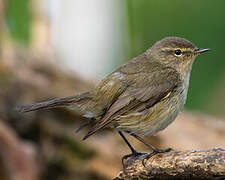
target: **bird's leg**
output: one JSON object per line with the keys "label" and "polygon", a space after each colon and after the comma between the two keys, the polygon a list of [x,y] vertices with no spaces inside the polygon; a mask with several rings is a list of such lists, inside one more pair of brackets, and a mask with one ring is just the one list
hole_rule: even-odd
{"label": "bird's leg", "polygon": [[137,135],[133,133],[129,134],[134,137],[143,143],[147,146],[151,148],[154,152],[158,153],[162,153],[171,151],[172,149],[171,148],[163,149],[159,149],[150,144],[146,142],[145,141],[144,139]]}
{"label": "bird's leg", "polygon": [[154,152],[150,153],[143,159],[142,163],[144,166],[144,160],[147,159],[148,159],[155,155],[155,154],[168,152],[172,150],[171,148],[163,149],[159,149],[148,143],[144,141],[144,139],[137,135],[133,133],[129,134],[134,137],[143,143],[147,146],[151,148],[153,151]]}
{"label": "bird's leg", "polygon": [[141,155],[144,153],[137,152],[133,147],[128,141],[121,131],[118,131],[118,132],[122,138],[126,143],[130,149],[131,150],[131,154],[124,155],[122,158],[122,163],[124,168],[124,160],[125,160],[130,157],[132,156],[136,156]]}

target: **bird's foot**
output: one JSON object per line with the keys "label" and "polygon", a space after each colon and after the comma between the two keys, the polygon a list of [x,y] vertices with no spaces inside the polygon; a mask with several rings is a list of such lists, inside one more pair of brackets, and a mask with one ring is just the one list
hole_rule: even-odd
{"label": "bird's foot", "polygon": [[125,163],[125,160],[129,158],[130,157],[135,157],[143,155],[146,155],[148,153],[143,153],[135,151],[134,151],[130,154],[124,155],[122,158],[122,164],[124,168],[125,166],[124,167]]}
{"label": "bird's foot", "polygon": [[162,149],[155,148],[152,153],[147,153],[146,156],[142,159],[142,163],[145,168],[145,161],[146,161],[152,157],[153,156],[160,153],[164,153],[172,151],[172,148]]}
{"label": "bird's foot", "polygon": [[164,153],[172,151],[172,148],[162,149],[160,149],[156,148],[152,150],[156,153]]}

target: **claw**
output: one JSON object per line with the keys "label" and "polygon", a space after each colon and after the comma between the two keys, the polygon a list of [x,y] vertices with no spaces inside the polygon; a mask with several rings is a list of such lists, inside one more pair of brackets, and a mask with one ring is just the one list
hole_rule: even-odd
{"label": "claw", "polygon": [[145,168],[146,167],[145,160],[147,161],[149,159],[153,156],[157,154],[159,152],[152,151],[154,152],[150,153],[146,154],[146,155],[142,160],[142,164]]}
{"label": "claw", "polygon": [[149,159],[153,156],[159,153],[164,153],[172,151],[172,148],[168,148],[166,149],[159,149],[155,150],[151,153],[145,154],[147,155],[143,158],[142,163],[143,166],[146,167],[145,163],[145,159],[147,161]]}
{"label": "claw", "polygon": [[143,153],[137,152],[136,151],[130,154],[124,155],[122,158],[122,164],[124,169],[125,163],[124,161],[128,158],[131,157],[135,157],[140,156],[144,154],[145,154],[147,153]]}
{"label": "claw", "polygon": [[172,151],[172,148],[169,148],[165,149],[158,149],[154,150],[154,152],[159,153],[163,153]]}

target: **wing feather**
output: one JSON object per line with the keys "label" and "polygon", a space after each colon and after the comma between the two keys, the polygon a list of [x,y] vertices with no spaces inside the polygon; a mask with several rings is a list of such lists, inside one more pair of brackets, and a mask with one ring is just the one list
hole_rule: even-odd
{"label": "wing feather", "polygon": [[[111,106],[106,112],[102,118],[94,125],[83,139],[86,139],[97,131],[103,128],[107,125],[113,122],[113,119],[125,113],[131,113],[135,111],[139,111],[147,106],[149,108],[164,98],[169,93],[175,89],[180,81],[179,74],[174,69],[165,67],[160,69],[160,71],[157,69],[150,72],[146,71],[141,71],[134,73],[125,73],[124,83],[127,83],[127,88],[123,92]],[[119,71],[124,73],[123,69]]]}

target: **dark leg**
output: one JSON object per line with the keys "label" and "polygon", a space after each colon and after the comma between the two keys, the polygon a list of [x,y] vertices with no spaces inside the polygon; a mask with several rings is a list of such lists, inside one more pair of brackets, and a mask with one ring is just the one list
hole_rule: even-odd
{"label": "dark leg", "polygon": [[121,131],[118,131],[118,132],[123,139],[126,143],[130,149],[132,153],[134,153],[135,155],[136,151],[131,145]]}
{"label": "dark leg", "polygon": [[171,151],[171,148],[165,149],[159,149],[148,143],[144,141],[144,139],[137,135],[133,133],[129,134],[134,137],[143,143],[147,146],[151,148],[155,153],[162,153]]}
{"label": "dark leg", "polygon": [[159,153],[163,153],[168,152],[172,150],[171,148],[163,149],[159,149],[148,143],[144,141],[144,139],[133,133],[129,134],[131,135],[143,143],[147,146],[151,148],[153,151],[154,152],[150,153],[146,156],[144,158],[142,161],[143,166],[145,166],[144,160],[146,159],[147,160],[153,156]]}
{"label": "dark leg", "polygon": [[122,157],[122,163],[124,167],[124,159],[125,161],[128,157],[141,155],[144,153],[140,153],[135,150],[128,141],[121,131],[118,131],[118,132],[122,138],[126,143],[130,149],[131,150],[131,154],[128,154]]}

